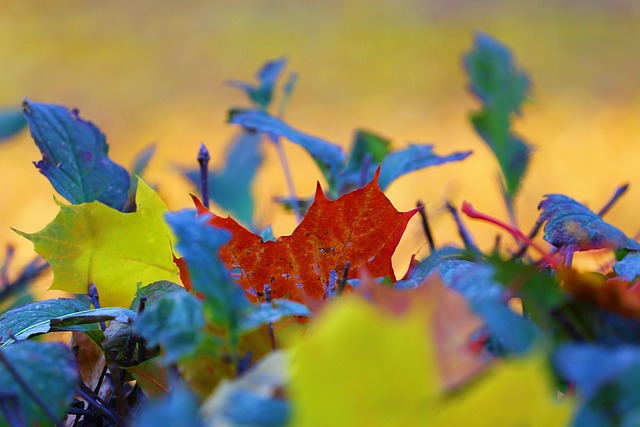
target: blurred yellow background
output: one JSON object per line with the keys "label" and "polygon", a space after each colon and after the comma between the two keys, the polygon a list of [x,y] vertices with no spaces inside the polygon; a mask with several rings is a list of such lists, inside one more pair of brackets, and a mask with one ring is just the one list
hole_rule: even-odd
{"label": "blurred yellow background", "polygon": [[[534,82],[534,99],[526,105],[517,129],[537,150],[516,204],[521,227],[526,233],[537,218],[537,205],[545,193],[564,193],[598,210],[619,184],[629,180],[632,188],[606,218],[632,236],[640,229],[640,175],[637,164],[640,154],[640,5],[632,0],[511,1],[507,0],[350,0],[298,1],[290,0],[104,1],[77,0],[55,1],[0,1],[0,106],[18,106],[23,98],[76,107],[107,134],[112,159],[128,167],[139,150],[154,142],[158,148],[145,179],[158,187],[170,210],[190,206],[189,191],[194,191],[175,168],[194,164],[200,140],[209,145],[215,166],[235,128],[225,124],[227,107],[247,105],[241,93],[223,83],[228,78],[252,81],[263,61],[286,55],[289,60],[288,70],[299,72],[300,78],[285,118],[294,127],[348,147],[355,127],[367,128],[392,138],[398,147],[410,141],[435,143],[438,154],[470,149],[475,153],[467,160],[411,174],[395,182],[387,193],[399,210],[409,210],[418,199],[426,201],[438,244],[458,241],[453,223],[441,207],[446,197],[458,205],[466,199],[479,209],[506,219],[496,182],[497,166],[491,154],[471,129],[466,116],[478,105],[466,90],[467,81],[461,67],[461,55],[470,48],[474,30],[486,32],[507,44]],[[27,131],[0,147],[0,243],[16,243],[21,263],[33,257],[31,244],[14,234],[9,227],[32,232],[44,227],[57,213],[52,188],[30,163],[41,158]],[[254,188],[261,225],[274,224],[275,235],[290,234],[296,222],[270,201],[272,196],[286,195],[285,181],[274,150],[268,146],[267,159]],[[286,145],[299,196],[310,196],[321,173],[299,147]],[[413,220],[394,260],[399,276],[405,272],[409,255],[421,249],[425,241],[418,220]],[[484,224],[468,223],[483,248],[492,246],[496,230]]]}

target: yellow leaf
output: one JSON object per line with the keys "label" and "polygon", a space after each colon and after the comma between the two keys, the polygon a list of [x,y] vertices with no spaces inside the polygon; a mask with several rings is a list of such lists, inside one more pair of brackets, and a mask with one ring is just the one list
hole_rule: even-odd
{"label": "yellow leaf", "polygon": [[[469,383],[455,382],[460,386],[454,394],[446,391],[451,381],[451,368],[456,366],[470,375],[475,369],[467,369],[469,361],[456,364],[443,363],[443,359],[456,357],[462,342],[446,336],[459,332],[442,330],[443,319],[439,309],[441,304],[451,306],[452,300],[446,298],[448,290],[437,288],[430,290],[423,287],[413,294],[407,309],[389,310],[403,305],[388,303],[396,296],[385,291],[385,301],[371,292],[372,303],[354,294],[327,305],[314,322],[309,335],[293,348],[291,367],[291,398],[293,406],[292,426],[301,427],[328,426],[366,426],[370,427],[397,426],[409,427],[414,426],[454,427],[461,426],[560,426],[569,424],[573,402],[557,402],[549,381],[544,359],[540,356],[498,364]],[[467,315],[463,313],[449,318],[450,322]]]}
{"label": "yellow leaf", "polygon": [[563,401],[554,398],[553,392],[545,359],[540,354],[523,359],[512,360],[500,366],[496,366],[476,382],[466,387],[463,392],[452,396],[439,410],[434,426],[463,427],[471,425],[475,427],[489,427],[568,426],[573,410],[573,402],[569,399]]}
{"label": "yellow leaf", "polygon": [[136,195],[137,209],[135,213],[122,213],[99,202],[94,202],[77,205],[60,205],[60,210],[55,219],[42,230],[32,234],[16,231],[33,242],[35,251],[51,264],[54,276],[51,288],[81,294],[87,293],[89,284],[93,282],[97,286],[102,306],[129,307],[139,283],[143,286],[158,280],[178,281],[178,270],[173,261],[171,249],[172,235],[163,218],[166,207],[157,194],[140,179]]}
{"label": "yellow leaf", "polygon": [[291,395],[293,404],[293,426],[313,427],[318,426],[400,426],[427,425],[438,399],[439,387],[435,353],[428,344],[429,340],[425,326],[426,314],[413,310],[398,318],[387,310],[380,310],[357,296],[350,295],[324,309],[309,338],[302,341],[293,350]]}

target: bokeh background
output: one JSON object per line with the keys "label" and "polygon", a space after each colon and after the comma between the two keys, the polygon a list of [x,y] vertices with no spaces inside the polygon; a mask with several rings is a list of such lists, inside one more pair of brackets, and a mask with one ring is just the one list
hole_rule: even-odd
{"label": "bokeh background", "polygon": [[[537,218],[537,205],[545,193],[564,193],[598,210],[619,184],[630,181],[631,189],[606,218],[632,236],[640,229],[640,3],[633,0],[480,0],[320,0],[194,0],[190,1],[126,0],[0,1],[0,106],[18,106],[23,98],[78,107],[83,117],[93,121],[107,134],[112,159],[128,167],[138,152],[153,142],[158,147],[145,179],[158,187],[170,210],[190,206],[189,192],[194,190],[175,167],[192,165],[201,140],[212,150],[214,167],[236,129],[224,123],[228,107],[246,105],[243,95],[223,82],[231,78],[251,81],[263,61],[285,55],[300,78],[285,117],[292,126],[348,147],[354,128],[366,128],[390,137],[398,148],[409,141],[435,143],[439,154],[470,149],[475,153],[465,161],[414,173],[395,182],[387,193],[399,210],[409,210],[418,199],[426,201],[438,244],[457,241],[454,225],[441,206],[447,198],[457,205],[466,199],[482,210],[506,219],[496,181],[497,163],[468,123],[468,113],[478,106],[467,90],[467,82],[461,67],[461,55],[471,47],[474,31],[485,31],[508,45],[534,82],[534,93],[515,129],[537,148],[516,205],[519,224],[527,232]],[[0,146],[0,242],[17,244],[19,263],[33,258],[32,245],[12,232],[10,226],[30,233],[44,227],[57,213],[51,186],[30,163],[41,158],[27,131]],[[273,196],[286,195],[285,181],[274,150],[266,146],[267,159],[254,187],[261,224],[273,224],[276,235],[290,234],[296,221],[270,201]],[[286,148],[299,196],[311,195],[322,174],[300,148],[289,144]],[[394,261],[401,275],[412,252],[427,255],[419,222],[414,219]],[[483,247],[492,246],[496,230],[484,224],[468,223]]]}

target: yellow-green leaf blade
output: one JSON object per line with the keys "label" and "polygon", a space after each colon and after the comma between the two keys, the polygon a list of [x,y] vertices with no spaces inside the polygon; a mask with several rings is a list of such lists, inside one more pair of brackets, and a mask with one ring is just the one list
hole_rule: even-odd
{"label": "yellow-green leaf blade", "polygon": [[143,285],[160,280],[178,281],[178,271],[173,262],[171,247],[172,235],[162,216],[167,209],[157,194],[141,180],[137,192],[137,210],[133,213],[121,213],[99,202],[94,202],[71,206],[61,205],[60,211],[53,221],[40,231],[32,234],[17,232],[34,243],[34,248],[52,267],[54,278],[51,288],[76,293],[86,293],[89,283],[95,283],[98,289],[102,306],[129,307],[139,284]]}

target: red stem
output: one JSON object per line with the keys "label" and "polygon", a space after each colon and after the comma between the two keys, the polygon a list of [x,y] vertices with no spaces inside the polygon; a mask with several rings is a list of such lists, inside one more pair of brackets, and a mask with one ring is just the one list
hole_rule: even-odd
{"label": "red stem", "polygon": [[535,249],[541,254],[543,259],[551,266],[557,270],[559,266],[557,260],[553,258],[550,254],[541,247],[526,236],[519,230],[497,219],[480,212],[474,209],[471,204],[465,201],[462,205],[461,211],[471,218],[486,221],[493,224],[506,231]]}

